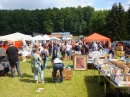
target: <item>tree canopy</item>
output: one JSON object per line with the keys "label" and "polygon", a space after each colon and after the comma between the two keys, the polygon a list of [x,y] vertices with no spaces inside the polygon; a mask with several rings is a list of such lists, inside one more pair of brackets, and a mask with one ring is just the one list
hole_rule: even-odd
{"label": "tree canopy", "polygon": [[128,40],[130,37],[129,33],[130,27],[130,6],[127,12],[125,10],[122,4],[120,3],[116,4],[115,2],[110,10],[101,10],[95,11],[95,9],[94,8],[90,6],[82,7],[81,6],[75,7],[69,7],[58,9],[60,8],[52,8],[44,9],[38,10],[40,9],[32,10],[19,9],[11,10],[0,10],[0,34],[2,35],[11,34],[9,33],[19,32],[32,35],[33,32],[36,32],[44,34],[50,34],[53,32],[71,32],[71,34],[76,35],[89,35],[94,32],[104,35],[110,38],[114,41],[115,40]]}

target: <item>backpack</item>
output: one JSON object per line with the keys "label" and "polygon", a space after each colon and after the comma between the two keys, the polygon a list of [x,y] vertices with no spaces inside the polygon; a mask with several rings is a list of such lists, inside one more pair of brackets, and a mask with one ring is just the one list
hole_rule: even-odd
{"label": "backpack", "polygon": [[32,62],[32,67],[38,69],[36,68],[40,68],[38,67],[42,65],[40,63],[39,60],[39,56],[38,55],[34,55],[32,58],[33,64]]}
{"label": "backpack", "polygon": [[49,56],[47,56],[47,52],[48,51],[44,50],[42,52],[42,59],[45,60],[47,60],[45,59]]}

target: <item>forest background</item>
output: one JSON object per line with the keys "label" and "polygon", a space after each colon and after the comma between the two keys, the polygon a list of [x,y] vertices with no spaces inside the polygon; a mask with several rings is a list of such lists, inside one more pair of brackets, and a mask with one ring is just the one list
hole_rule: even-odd
{"label": "forest background", "polygon": [[54,7],[51,9],[52,8],[43,9],[27,10],[23,9],[7,10],[0,10],[0,36],[10,34],[16,32],[22,32],[20,33],[31,35],[35,32],[43,34],[50,34],[53,32],[69,32],[73,35],[77,35],[75,36],[82,35],[87,36],[93,33],[94,32],[96,32],[105,36],[109,37],[113,41],[129,40],[130,38],[130,12],[130,6],[128,10],[125,10],[122,4],[120,3],[114,3],[110,10],[100,10],[96,11],[93,7],[89,6],[83,7],[80,6],[76,7],[68,7],[59,9],[59,8]]}

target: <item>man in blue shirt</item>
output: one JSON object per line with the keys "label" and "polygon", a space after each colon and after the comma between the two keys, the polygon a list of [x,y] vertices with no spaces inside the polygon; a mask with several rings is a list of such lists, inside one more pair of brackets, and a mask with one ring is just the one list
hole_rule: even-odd
{"label": "man in blue shirt", "polygon": [[55,43],[53,43],[53,50],[52,59],[52,63],[54,59],[57,58],[58,48],[57,44]]}

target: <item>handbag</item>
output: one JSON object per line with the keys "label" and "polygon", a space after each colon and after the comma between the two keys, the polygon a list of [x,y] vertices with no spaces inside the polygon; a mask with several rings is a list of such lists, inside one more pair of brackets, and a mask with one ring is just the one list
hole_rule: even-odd
{"label": "handbag", "polygon": [[41,67],[41,70],[45,69],[44,68],[42,64],[40,67]]}

